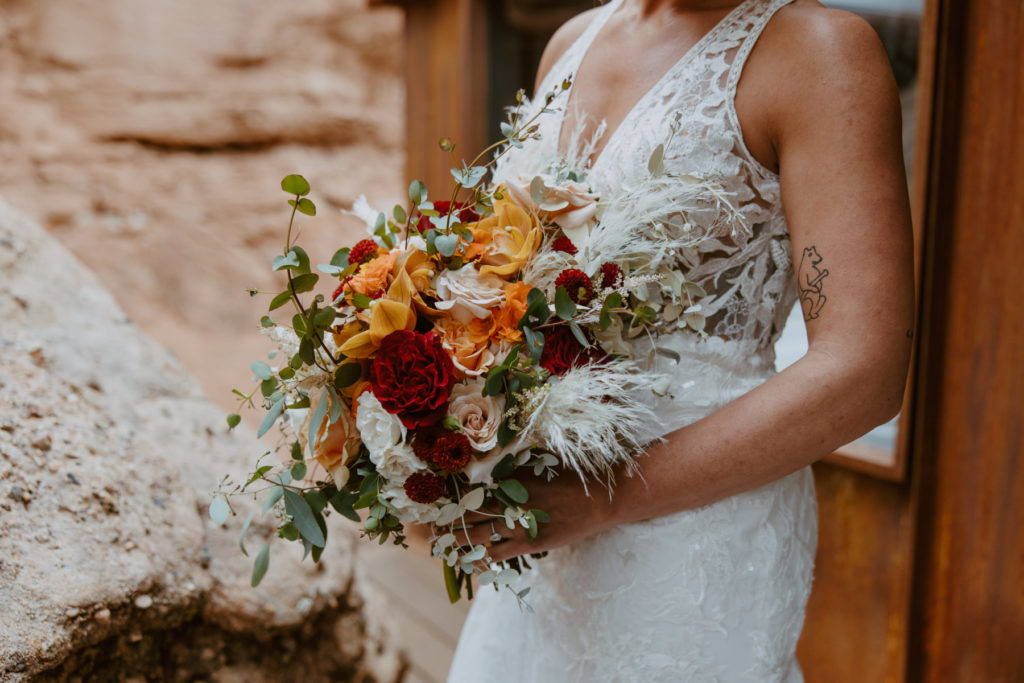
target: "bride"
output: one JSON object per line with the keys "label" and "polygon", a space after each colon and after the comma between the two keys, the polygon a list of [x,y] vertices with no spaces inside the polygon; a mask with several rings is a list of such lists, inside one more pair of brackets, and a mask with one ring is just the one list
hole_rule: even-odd
{"label": "bride", "polygon": [[[573,140],[593,140],[582,161],[590,185],[604,198],[644,183],[652,150],[664,143],[666,170],[712,178],[730,192],[752,233],[702,251],[686,274],[709,293],[703,302],[709,336],[705,341],[677,333],[664,340],[682,360],[658,359],[673,380],[669,393],[651,404],[665,428],[639,463],[641,476],[619,476],[612,498],[568,475],[530,483],[530,506],[547,511],[554,520],[531,547],[521,533],[479,522],[472,530],[472,542],[490,542],[493,561],[549,550],[523,577],[530,609],[521,609],[512,593],[482,590],[472,605],[450,672],[450,683],[600,681],[802,681],[795,653],[811,583],[817,522],[810,464],[896,414],[900,405],[909,353],[913,312],[912,256],[897,93],[884,51],[870,27],[852,15],[806,0],[614,0],[568,21],[553,37],[541,61],[538,93],[574,76],[559,113],[542,117],[541,138],[513,152],[496,172],[497,180],[538,173],[574,150]],[[791,307],[799,301],[806,319],[810,350],[800,361],[776,375],[772,348]]]}

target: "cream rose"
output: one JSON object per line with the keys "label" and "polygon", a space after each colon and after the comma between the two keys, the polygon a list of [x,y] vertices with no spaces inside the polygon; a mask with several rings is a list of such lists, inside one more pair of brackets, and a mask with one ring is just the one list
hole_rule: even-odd
{"label": "cream rose", "polygon": [[436,306],[439,310],[449,311],[454,318],[463,324],[467,324],[474,318],[486,319],[491,313],[490,309],[501,306],[504,300],[505,282],[494,274],[481,275],[473,266],[466,266],[454,271],[446,269],[436,277],[435,287],[438,298]]}
{"label": "cream rose", "polygon": [[[536,176],[540,177],[544,184],[543,198],[537,209],[558,225],[577,248],[581,248],[589,232],[589,225],[597,213],[597,196],[589,191],[585,185],[570,180],[555,184],[549,175]],[[524,206],[534,206],[531,189],[535,177],[519,176],[506,186],[516,202]]]}
{"label": "cream rose", "polygon": [[501,423],[505,404],[504,398],[482,395],[484,381],[474,380],[464,384],[456,385],[451,391],[448,414],[456,418],[473,448],[478,451],[487,452],[496,447],[498,429]]}

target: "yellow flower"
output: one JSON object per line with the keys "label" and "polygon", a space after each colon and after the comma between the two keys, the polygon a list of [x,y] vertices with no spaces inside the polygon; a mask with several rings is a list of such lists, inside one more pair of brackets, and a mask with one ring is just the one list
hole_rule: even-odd
{"label": "yellow flower", "polygon": [[413,329],[417,318],[413,303],[414,294],[418,296],[409,275],[403,268],[395,277],[385,296],[372,304],[370,310],[369,329],[352,336],[338,349],[348,358],[367,358],[373,355],[383,339],[396,330]]}
{"label": "yellow flower", "polygon": [[484,251],[481,262],[485,264],[479,271],[483,275],[490,273],[506,278],[515,275],[535,253],[541,241],[541,230],[533,216],[514,203],[508,200],[495,201],[494,214],[471,226],[476,241],[478,233],[483,243],[489,243],[489,247]]}

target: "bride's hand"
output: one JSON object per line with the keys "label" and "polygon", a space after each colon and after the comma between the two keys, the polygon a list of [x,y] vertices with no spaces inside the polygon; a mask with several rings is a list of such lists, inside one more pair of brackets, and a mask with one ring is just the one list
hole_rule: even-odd
{"label": "bride's hand", "polygon": [[[465,524],[470,525],[466,533],[472,545],[482,544],[489,548],[489,557],[492,562],[501,562],[523,555],[542,552],[572,543],[617,525],[608,492],[602,485],[590,482],[588,496],[579,477],[569,472],[563,472],[550,481],[537,477],[521,480],[531,496],[522,508],[542,510],[552,518],[550,523],[540,524],[538,538],[531,543],[527,540],[526,529],[517,522],[514,529],[509,529],[496,506],[465,514]],[[459,531],[456,535],[463,541],[463,532]]]}

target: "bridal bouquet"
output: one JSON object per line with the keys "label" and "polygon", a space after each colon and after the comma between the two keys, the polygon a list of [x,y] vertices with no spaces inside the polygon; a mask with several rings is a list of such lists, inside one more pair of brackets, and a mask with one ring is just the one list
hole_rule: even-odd
{"label": "bridal bouquet", "polygon": [[[652,219],[649,211],[622,212],[623,201],[605,205],[580,174],[565,166],[498,184],[484,182],[495,157],[538,136],[536,120],[558,95],[551,92],[539,112],[528,119],[515,108],[502,129],[506,138],[453,172],[455,188],[444,200],[431,199],[421,181],[410,184],[407,204],[379,214],[360,198],[352,212],[366,220],[369,237],[340,249],[314,272],[308,254],[291,239],[296,216],[317,214],[307,181],[295,174],[281,181],[292,211],[284,247],[271,266],[286,276],[288,286],[274,296],[260,326],[277,348],[268,362],[251,364],[259,385],[250,393],[236,392],[244,404],[266,410],[257,435],[277,434],[277,463],[260,461],[243,485],[223,480],[209,511],[217,523],[229,517],[231,495],[266,492],[262,513],[277,515],[276,537],[300,542],[316,562],[327,542],[330,510],[359,524],[368,538],[404,545],[406,524],[431,524],[433,555],[442,560],[449,598],[472,597],[473,584],[503,586],[517,578],[519,562],[489,566],[487,546],[469,544],[461,518],[469,511],[485,511],[510,529],[519,524],[533,540],[551,520],[543,510],[532,508],[523,475],[549,478],[564,470],[609,484],[616,468],[630,469],[653,419],[641,395],[670,389],[645,377],[626,340],[668,328],[702,333],[701,288],[684,277],[673,254],[693,244],[693,225],[684,214]],[[693,178],[694,207],[737,222],[713,186]],[[660,245],[656,251],[623,237],[638,220]],[[252,582],[258,584],[269,566],[269,540],[256,557]],[[665,176],[660,147],[650,161],[652,177]],[[233,428],[241,418],[232,413],[227,422]]]}

